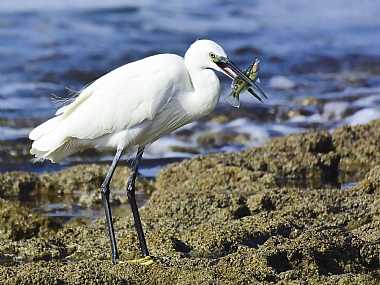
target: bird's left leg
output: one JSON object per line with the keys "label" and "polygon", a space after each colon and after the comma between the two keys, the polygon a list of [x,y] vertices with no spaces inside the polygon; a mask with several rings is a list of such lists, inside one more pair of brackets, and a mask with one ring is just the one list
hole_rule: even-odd
{"label": "bird's left leg", "polygon": [[140,218],[136,201],[135,194],[135,183],[137,176],[139,167],[145,147],[139,147],[133,165],[127,185],[127,194],[131,207],[139,240],[143,259],[131,260],[126,262],[135,262],[140,263],[145,265],[149,265],[153,263],[153,261],[149,254]]}
{"label": "bird's left leg", "polygon": [[109,234],[111,246],[112,254],[112,261],[115,265],[116,264],[118,259],[118,254],[113,224],[112,219],[111,209],[109,201],[110,190],[109,188],[110,182],[122,153],[124,149],[118,149],[116,153],[110,168],[100,189],[104,208],[106,217]]}

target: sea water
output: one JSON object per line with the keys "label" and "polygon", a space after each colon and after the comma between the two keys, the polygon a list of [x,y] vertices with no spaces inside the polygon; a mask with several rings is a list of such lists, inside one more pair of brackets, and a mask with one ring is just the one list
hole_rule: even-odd
{"label": "sea water", "polygon": [[[191,43],[198,39],[211,39],[223,46],[232,61],[244,70],[255,58],[260,59],[260,87],[268,96],[263,105],[247,92],[241,95],[241,108],[236,109],[226,104],[223,99],[230,93],[231,80],[220,73],[222,88],[221,99],[215,111],[204,119],[190,124],[162,138],[147,148],[144,158],[164,162],[171,158],[184,158],[207,153],[225,151],[236,151],[260,145],[276,136],[281,136],[310,129],[324,129],[331,132],[342,125],[363,124],[380,117],[380,2],[344,0],[314,1],[293,0],[289,1],[200,1],[123,1],[113,0],[100,3],[88,0],[64,1],[40,1],[0,0],[0,154],[0,171],[20,169],[35,170],[55,170],[83,161],[112,160],[112,153],[100,154],[85,158],[79,154],[56,165],[46,162],[42,164],[32,164],[27,154],[31,144],[27,135],[34,127],[53,116],[56,110],[51,99],[53,94],[65,98],[69,97],[67,89],[80,90],[87,84],[119,66],[158,53],[171,53],[183,55]],[[200,143],[200,138],[215,133],[237,136],[242,135],[247,138],[245,142],[221,141],[211,144]],[[214,118],[225,114],[226,119],[220,121]],[[11,147],[20,144],[25,146],[21,150]]]}

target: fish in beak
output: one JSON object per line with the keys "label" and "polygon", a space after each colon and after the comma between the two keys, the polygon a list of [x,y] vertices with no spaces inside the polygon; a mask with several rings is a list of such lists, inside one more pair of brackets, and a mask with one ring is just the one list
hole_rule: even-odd
{"label": "fish in beak", "polygon": [[[225,98],[225,101],[231,105],[231,106],[239,108],[240,106],[239,96],[246,91],[252,89],[252,87],[248,85],[248,83],[241,78],[242,77],[238,76],[233,79],[232,86],[231,84],[232,89],[231,93]],[[258,77],[259,67],[259,62],[260,62],[257,58],[255,61],[251,63],[247,69],[243,70],[243,73],[247,75],[253,82],[259,81]],[[252,90],[253,94],[256,98],[262,102],[260,97],[257,97],[255,93]]]}
{"label": "fish in beak", "polygon": [[218,57],[218,59],[214,61],[221,69],[223,73],[224,73],[232,79],[239,77],[247,83],[251,88],[248,89],[249,92],[261,102],[263,102],[261,97],[254,92],[256,91],[260,94],[265,98],[268,98],[265,94],[250,78],[233,63],[226,57]]}

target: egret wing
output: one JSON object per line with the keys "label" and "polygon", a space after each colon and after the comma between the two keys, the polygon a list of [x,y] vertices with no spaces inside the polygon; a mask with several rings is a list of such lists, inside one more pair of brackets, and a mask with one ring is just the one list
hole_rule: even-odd
{"label": "egret wing", "polygon": [[31,132],[30,138],[36,140],[33,144],[33,148],[42,151],[51,151],[58,148],[71,139],[91,140],[105,135],[135,128],[145,120],[153,120],[158,113],[162,111],[171,99],[191,87],[189,77],[182,58],[175,55],[164,54],[151,57],[125,65],[103,76],[81,91],[76,100],[70,104],[61,108],[57,112],[57,116],[46,122]]}
{"label": "egret wing", "polygon": [[100,78],[83,90],[75,101],[57,111],[59,121],[68,123],[61,126],[70,136],[78,138],[96,138],[106,133],[110,133],[127,128],[132,128],[147,119],[152,120],[159,111],[165,106],[172,96],[180,92],[182,87],[178,84],[183,80],[183,76],[187,76],[182,58],[174,55],[159,55],[142,60],[120,67]]}

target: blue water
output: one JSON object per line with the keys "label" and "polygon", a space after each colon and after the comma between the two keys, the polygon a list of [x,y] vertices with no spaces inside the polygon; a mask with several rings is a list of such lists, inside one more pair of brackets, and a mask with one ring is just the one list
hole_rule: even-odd
{"label": "blue water", "polygon": [[[190,44],[199,38],[209,38],[223,46],[232,61],[243,69],[256,58],[260,59],[260,86],[269,98],[263,105],[248,94],[243,94],[240,110],[229,106],[222,100],[230,91],[230,80],[221,75],[223,91],[216,113],[231,115],[230,121],[219,123],[206,119],[200,123],[193,123],[153,144],[146,152],[146,158],[155,159],[194,156],[194,153],[172,151],[172,146],[197,148],[199,154],[218,151],[234,151],[258,145],[276,136],[312,129],[326,129],[331,131],[342,125],[353,125],[367,122],[380,117],[380,2],[344,0],[312,1],[293,0],[289,1],[164,1],[108,1],[102,4],[87,0],[67,1],[39,1],[0,0],[0,141],[0,170],[40,167],[30,163],[27,154],[30,143],[27,138],[31,129],[54,115],[56,110],[51,99],[53,93],[62,97],[68,97],[66,88],[77,90],[118,66],[158,53],[172,53],[183,55]],[[198,143],[199,136],[215,132],[232,132],[249,136],[249,142],[245,144],[229,143],[216,144],[211,148]],[[11,150],[2,146],[17,143],[26,145],[22,152],[23,159],[13,159],[21,156],[20,150]],[[308,105],[302,104],[301,98],[317,98],[317,104]],[[81,155],[62,162],[56,169],[74,161],[81,161]],[[94,155],[93,161],[111,159],[108,153],[104,156]],[[188,132],[187,139],[179,138],[179,132]]]}

